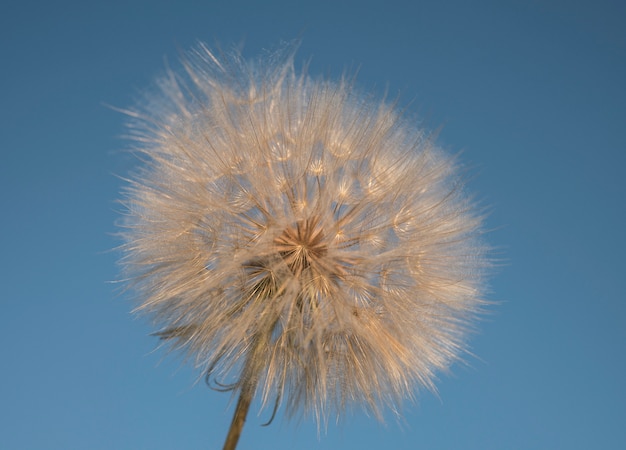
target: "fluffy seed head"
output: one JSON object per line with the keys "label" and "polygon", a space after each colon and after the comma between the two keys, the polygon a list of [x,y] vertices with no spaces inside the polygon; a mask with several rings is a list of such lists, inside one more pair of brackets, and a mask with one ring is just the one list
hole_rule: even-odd
{"label": "fluffy seed head", "polygon": [[288,414],[311,413],[320,421],[360,404],[380,418],[382,405],[395,409],[420,386],[432,388],[436,373],[447,368],[462,352],[466,327],[480,306],[485,249],[478,238],[480,219],[461,187],[453,160],[436,148],[424,132],[399,116],[390,105],[359,95],[348,80],[333,83],[296,73],[290,54],[248,64],[237,55],[218,59],[202,45],[184,60],[185,74],[170,73],[160,83],[160,92],[132,117],[136,118],[132,129],[145,163],[127,187],[122,266],[139,299],[138,310],[150,314],[160,329],[159,335],[186,353],[207,377],[216,377],[226,389],[257,391],[264,403],[285,404]]}

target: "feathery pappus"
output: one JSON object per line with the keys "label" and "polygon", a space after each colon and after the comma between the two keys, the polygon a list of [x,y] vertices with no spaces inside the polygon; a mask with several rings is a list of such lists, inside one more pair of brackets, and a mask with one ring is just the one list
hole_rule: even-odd
{"label": "feathery pappus", "polygon": [[218,57],[201,44],[183,60],[184,70],[179,74],[170,71],[159,83],[159,92],[132,113],[131,129],[143,164],[126,187],[121,264],[129,286],[137,293],[137,310],[150,316],[158,327],[157,335],[183,353],[216,387],[240,393],[237,411],[245,418],[251,399],[258,395],[264,405],[284,406],[288,415],[313,415],[319,423],[359,406],[381,419],[384,406],[397,411],[404,398],[411,398],[419,387],[434,388],[434,379],[464,352],[466,331],[483,303],[486,248],[481,239],[482,217],[465,191],[454,159],[437,148],[428,133],[402,116],[394,105],[361,94],[347,78],[335,82],[315,78],[294,69],[293,52],[283,52],[263,60],[247,62],[238,53]]}

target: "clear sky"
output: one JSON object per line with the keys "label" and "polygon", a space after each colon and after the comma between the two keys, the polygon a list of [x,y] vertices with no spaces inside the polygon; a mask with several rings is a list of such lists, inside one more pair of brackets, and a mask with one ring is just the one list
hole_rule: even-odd
{"label": "clear sky", "polygon": [[123,1],[93,2],[5,0],[0,17],[0,302],[0,449],[220,449],[234,408],[229,396],[194,384],[196,373],[156,348],[148,322],[130,316],[131,302],[109,282],[117,277],[115,228],[121,179],[136,163],[124,150],[124,116],[105,106],[130,107],[168,63],[175,67],[179,53],[201,39],[210,45],[243,43],[243,54],[252,57],[284,40],[302,38],[297,63],[309,61],[311,74],[337,77],[346,69],[358,70],[358,86],[382,95],[386,89],[412,109],[429,129],[439,130],[439,145],[460,156],[472,175],[470,188],[489,209],[489,239],[502,263],[492,276],[490,299],[496,302],[471,340],[473,356],[440,377],[438,394],[420,392],[418,404],[405,404],[405,420],[399,424],[390,416],[386,426],[357,413],[318,439],[314,422],[288,423],[280,413],[271,427],[261,427],[269,416],[251,411],[239,449],[586,449],[626,449],[626,299],[624,295],[626,207],[626,5],[619,1],[294,1]]}

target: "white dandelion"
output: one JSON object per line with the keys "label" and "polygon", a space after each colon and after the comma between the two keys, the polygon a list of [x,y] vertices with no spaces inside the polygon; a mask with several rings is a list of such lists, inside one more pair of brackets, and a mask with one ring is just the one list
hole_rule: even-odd
{"label": "white dandelion", "polygon": [[350,81],[330,82],[295,72],[291,53],[250,64],[237,54],[218,59],[202,44],[184,60],[184,74],[169,73],[145,107],[132,113],[134,136],[144,164],[127,188],[122,267],[139,300],[138,310],[151,316],[158,327],[157,335],[185,353],[216,387],[234,391],[240,396],[225,448],[235,447],[252,398],[258,395],[264,405],[285,406],[287,415],[312,414],[320,424],[359,405],[380,419],[385,406],[397,412],[404,398],[412,398],[419,386],[433,389],[436,374],[447,369],[463,352],[467,327],[481,306],[486,250],[480,239],[481,218],[463,189],[454,160],[435,147],[428,135],[398,114],[393,106],[358,94]]}

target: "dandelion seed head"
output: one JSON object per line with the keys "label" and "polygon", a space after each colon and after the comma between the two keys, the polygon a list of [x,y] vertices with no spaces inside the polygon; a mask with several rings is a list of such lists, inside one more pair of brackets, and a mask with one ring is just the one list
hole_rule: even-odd
{"label": "dandelion seed head", "polygon": [[290,53],[250,64],[237,55],[218,59],[202,45],[184,61],[184,74],[169,73],[159,84],[160,92],[137,114],[132,129],[144,164],[127,188],[122,265],[139,300],[138,311],[151,315],[165,340],[184,352],[201,372],[234,390],[253,389],[265,403],[280,402],[290,415],[311,414],[321,422],[360,405],[381,419],[384,405],[397,412],[404,398],[411,398],[419,387],[434,388],[434,377],[462,355],[467,329],[482,303],[485,248],[479,239],[481,218],[462,189],[454,160],[438,149],[419,128],[400,116],[392,105],[362,96],[347,79],[335,83],[296,73]]}

